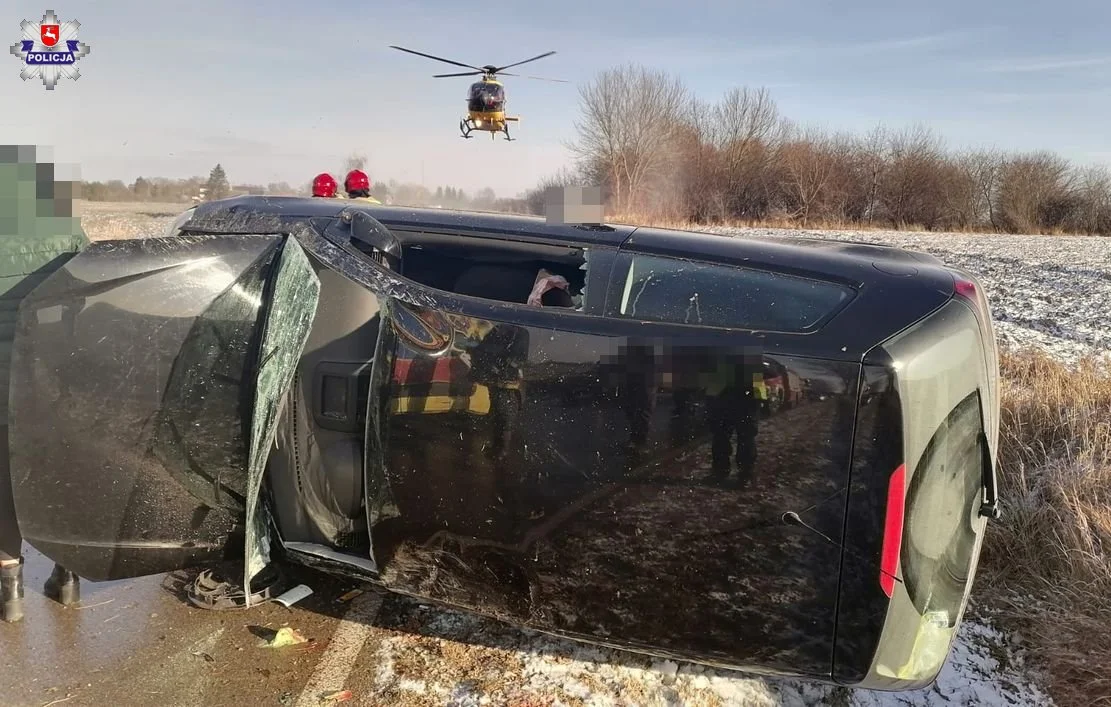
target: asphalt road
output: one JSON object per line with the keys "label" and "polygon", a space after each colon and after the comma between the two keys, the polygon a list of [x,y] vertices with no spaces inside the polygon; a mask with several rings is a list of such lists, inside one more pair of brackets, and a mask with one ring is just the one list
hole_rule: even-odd
{"label": "asphalt road", "polygon": [[[26,567],[26,617],[20,624],[0,624],[0,703],[6,706],[42,705],[180,705],[184,707],[222,705],[302,705],[334,704],[320,696],[350,688],[353,698],[343,704],[389,704],[388,696],[372,694],[375,639],[392,632],[373,625],[383,597],[371,590],[345,602],[337,600],[355,586],[306,570],[296,578],[312,587],[315,594],[289,609],[273,603],[242,611],[208,611],[194,607],[181,598],[177,576],[151,577],[122,582],[94,583],[83,580],[81,602],[66,608],[42,596],[42,587],[52,568],[51,561],[29,548]],[[298,629],[310,642],[285,648],[260,648],[267,634],[285,625]]]}

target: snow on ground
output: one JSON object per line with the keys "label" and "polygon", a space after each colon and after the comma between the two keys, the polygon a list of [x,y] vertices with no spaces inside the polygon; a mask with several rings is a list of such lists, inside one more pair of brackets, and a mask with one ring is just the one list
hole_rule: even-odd
{"label": "snow on ground", "polygon": [[946,704],[988,707],[1007,706],[1040,707],[1054,704],[1026,675],[1022,648],[984,621],[964,621],[951,656],[933,687],[916,692],[890,693],[847,689],[790,679],[762,678],[582,645],[536,633],[509,629],[484,618],[412,604],[394,604],[389,613],[410,630],[399,630],[377,644],[373,660],[377,668],[372,685],[363,686],[371,698],[384,698],[401,705],[432,704],[465,707],[495,704],[524,706],[561,705],[672,707],[683,705],[703,707],[808,707],[812,705],[836,705],[840,707],[886,707]]}
{"label": "snow on ground", "polygon": [[964,268],[981,278],[987,293],[1000,344],[1006,346],[1037,346],[1069,361],[1085,355],[1107,353],[1111,348],[1111,314],[1107,303],[1111,302],[1111,239],[1095,237],[1053,237],[982,234],[960,234],[876,231],[786,231],[774,229],[707,228],[706,231],[739,236],[749,235],[783,237],[793,235],[824,239],[849,240],[901,247],[931,254],[949,264]]}
{"label": "snow on ground", "polygon": [[[434,610],[403,599],[413,612],[429,612],[412,626],[419,632],[397,631],[378,645],[374,691],[404,704],[446,704],[460,707],[484,704],[547,705],[693,705],[786,706],[826,704],[850,707],[953,704],[991,707],[1052,704],[1030,673],[1019,640],[1000,633],[974,605],[963,623],[952,652],[936,683],[924,691],[901,693],[853,691],[802,681],[754,677],[666,661],[655,661],[528,632],[510,630],[492,621],[450,611]],[[1111,299],[1111,240],[1096,238],[911,233],[876,231],[787,231],[767,229],[706,228],[722,235],[801,236],[894,245],[924,252],[976,273],[984,282],[1002,345],[1037,345],[1066,360],[1111,349],[1107,304]],[[86,230],[93,240],[162,234],[172,217],[129,209],[99,208],[85,215]]]}

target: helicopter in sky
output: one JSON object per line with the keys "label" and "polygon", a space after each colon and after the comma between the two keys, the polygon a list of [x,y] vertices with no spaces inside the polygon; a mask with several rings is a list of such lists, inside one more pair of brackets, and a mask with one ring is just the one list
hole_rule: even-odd
{"label": "helicopter in sky", "polygon": [[[468,115],[461,120],[459,125],[462,137],[471,139],[473,131],[484,131],[490,133],[493,140],[495,133],[504,133],[506,141],[512,141],[508,126],[510,122],[520,123],[520,116],[509,116],[505,115],[506,95],[503,84],[497,80],[497,76],[520,76],[516,74],[504,73],[505,69],[517,66],[553,55],[556,51],[550,51],[528,59],[504,66],[487,65],[483,67],[474,66],[390,44],[391,48],[449,64],[474,70],[468,72],[434,75],[435,78],[474,76],[482,75],[481,80],[472,84],[468,92],[467,103]],[[524,78],[566,83],[566,80],[530,76]]]}

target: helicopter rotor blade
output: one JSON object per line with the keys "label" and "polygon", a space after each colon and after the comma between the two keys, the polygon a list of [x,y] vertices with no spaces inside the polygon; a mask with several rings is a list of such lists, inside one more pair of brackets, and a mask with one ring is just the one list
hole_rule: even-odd
{"label": "helicopter rotor blade", "polygon": [[570,81],[561,79],[557,79],[544,77],[532,76],[523,76],[529,79],[546,81],[566,83],[570,83]]}
{"label": "helicopter rotor blade", "polygon": [[390,47],[398,50],[427,58],[462,67],[476,70],[480,73],[485,73],[481,68],[455,61],[443,58],[394,45],[390,45]]}
{"label": "helicopter rotor blade", "polygon": [[433,78],[456,77],[475,76],[485,73],[481,71],[473,71],[471,72],[452,73],[446,74],[434,75]]}
{"label": "helicopter rotor blade", "polygon": [[543,54],[538,55],[534,57],[511,64],[500,67],[497,67],[494,73],[499,73],[504,69],[509,68],[530,62],[553,55],[557,52],[554,51],[550,51]]}

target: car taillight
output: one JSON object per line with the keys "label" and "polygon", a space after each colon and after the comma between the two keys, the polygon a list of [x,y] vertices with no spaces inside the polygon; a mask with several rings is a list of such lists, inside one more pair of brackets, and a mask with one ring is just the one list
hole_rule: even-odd
{"label": "car taillight", "polygon": [[904,521],[905,499],[905,479],[906,471],[905,464],[901,464],[892,474],[889,480],[881,556],[880,575],[879,579],[881,588],[889,598],[893,595],[900,555]]}
{"label": "car taillight", "polygon": [[955,294],[964,299],[970,304],[978,316],[982,316],[986,314],[986,302],[982,293],[975,283],[962,277],[958,274],[954,274],[954,280]]}
{"label": "car taillight", "polygon": [[955,295],[965,301],[973,311],[976,317],[982,333],[987,341],[994,347],[996,342],[990,325],[991,317],[990,308],[985,294],[979,286],[974,282],[957,272],[953,272]]}

